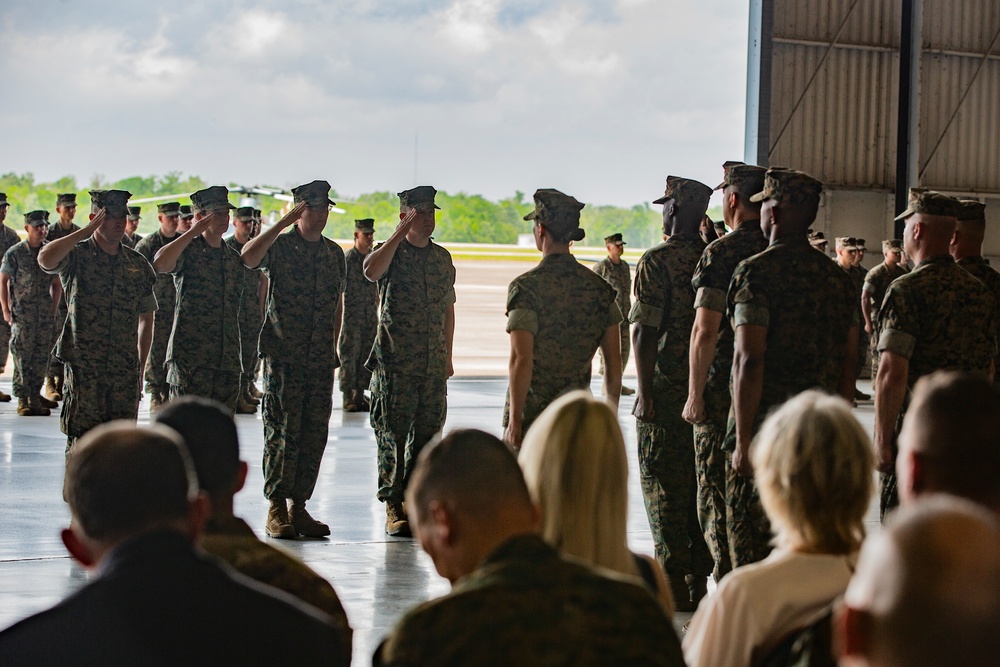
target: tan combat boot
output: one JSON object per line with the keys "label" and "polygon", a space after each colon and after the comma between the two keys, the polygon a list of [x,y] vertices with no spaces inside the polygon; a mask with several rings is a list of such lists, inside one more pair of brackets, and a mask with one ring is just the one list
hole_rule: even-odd
{"label": "tan combat boot", "polygon": [[19,416],[34,416],[28,403],[27,399],[23,397],[18,397],[18,403],[17,412]]}
{"label": "tan combat boot", "polygon": [[51,377],[46,377],[45,384],[45,394],[48,399],[55,401],[62,401],[62,396],[56,386],[55,378]]}
{"label": "tan combat boot", "polygon": [[386,533],[391,536],[406,537],[411,537],[412,533],[410,527],[407,517],[401,503],[392,501],[386,501]]}
{"label": "tan combat boot", "polygon": [[248,387],[250,393],[254,398],[258,399],[262,399],[263,393],[256,387],[255,383],[251,382]]}
{"label": "tan combat boot", "polygon": [[287,507],[285,499],[271,499],[267,517],[265,529],[268,536],[281,539],[293,539],[296,535],[296,531],[289,519]]}
{"label": "tan combat boot", "polygon": [[249,387],[243,388],[242,395],[243,399],[249,404],[257,407],[260,403],[260,399],[254,396]]}
{"label": "tan combat boot", "polygon": [[358,412],[358,407],[355,402],[355,391],[351,390],[343,392],[343,411],[348,412]]}
{"label": "tan combat boot", "polygon": [[314,519],[307,511],[305,505],[305,500],[298,500],[292,499],[289,513],[289,517],[292,525],[297,534],[307,537],[325,537],[330,535],[330,529],[328,525]]}
{"label": "tan combat boot", "polygon": [[39,394],[36,398],[36,402],[43,407],[51,409],[59,408],[59,403],[55,401],[50,400]]}
{"label": "tan combat boot", "polygon": [[246,399],[246,395],[244,394],[239,397],[236,408],[236,414],[254,414],[257,412],[257,408],[256,404],[249,403]]}
{"label": "tan combat boot", "polygon": [[12,399],[11,395],[8,394],[2,391],[0,391],[0,402],[10,402]]}
{"label": "tan combat boot", "polygon": [[154,390],[150,395],[150,406],[149,410],[151,414],[158,412],[162,407],[163,403],[165,402],[163,396],[159,392]]}
{"label": "tan combat boot", "polygon": [[40,397],[36,396],[28,397],[28,404],[34,416],[50,416],[50,410],[39,402]]}

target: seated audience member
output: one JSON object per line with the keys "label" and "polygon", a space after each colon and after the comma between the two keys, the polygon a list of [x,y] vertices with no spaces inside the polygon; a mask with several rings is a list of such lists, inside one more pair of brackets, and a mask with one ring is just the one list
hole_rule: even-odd
{"label": "seated audience member", "polygon": [[669,616],[673,616],[673,599],[662,569],[654,558],[631,553],[627,543],[628,485],[628,461],[622,433],[616,416],[607,403],[597,400],[587,391],[573,391],[556,400],[546,409],[527,433],[518,458],[532,499],[541,512],[541,537],[563,553],[620,573],[642,578],[651,592],[661,600]]}
{"label": "seated audience member", "polygon": [[974,374],[944,371],[938,371],[919,380],[914,389],[910,406],[906,414],[898,440],[899,454],[896,459],[898,486],[902,502],[908,502],[927,493],[942,492],[966,498],[1000,514],[1000,392],[987,378]]}
{"label": "seated audience member", "polygon": [[329,617],[285,594],[228,571],[205,559],[193,546],[199,536],[207,510],[206,498],[199,493],[193,466],[179,435],[164,426],[137,428],[127,422],[113,422],[94,429],[81,438],[68,458],[65,493],[73,523],[61,535],[72,557],[97,573],[93,581],[54,607],[22,621],[0,634],[0,662],[4,665],[270,665],[278,654],[283,664],[348,664],[349,656],[340,635]]}
{"label": "seated audience member", "polygon": [[462,429],[423,449],[407,491],[407,506],[421,546],[429,554],[438,572],[453,584],[449,594],[408,611],[375,655],[375,664],[412,665],[683,665],[677,637],[660,604],[633,579],[564,559],[538,535],[539,517],[515,458],[498,438],[480,431]]}
{"label": "seated audience member", "polygon": [[834,624],[835,642],[842,667],[924,666],[959,665],[963,667],[984,667],[996,665],[1000,659],[1000,535],[995,516],[975,503],[940,493],[913,501],[894,513],[881,533],[871,536],[866,542]]}
{"label": "seated audience member", "polygon": [[722,579],[715,594],[705,599],[694,616],[683,644],[688,667],[755,665],[788,635],[808,624],[843,593],[849,581],[864,534],[863,519],[873,492],[874,461],[871,441],[842,399],[808,390],[786,402],[766,420],[754,443],[753,464],[761,501],[774,529],[776,549],[763,561],[735,569]]}
{"label": "seated audience member", "polygon": [[241,573],[259,582],[282,590],[330,615],[343,630],[345,643],[350,646],[351,631],[344,608],[331,584],[299,560],[261,541],[245,521],[233,515],[233,497],[244,485],[248,469],[247,464],[239,459],[239,443],[235,423],[225,407],[220,403],[202,397],[186,396],[167,403],[155,417],[155,421],[173,429],[181,435],[192,458],[201,490],[208,496],[210,511],[200,545],[208,553],[221,559]]}

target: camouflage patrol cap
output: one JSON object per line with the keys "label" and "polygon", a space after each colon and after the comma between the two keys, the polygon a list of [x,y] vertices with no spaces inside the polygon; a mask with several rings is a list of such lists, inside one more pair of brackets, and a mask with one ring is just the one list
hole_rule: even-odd
{"label": "camouflage patrol cap", "polygon": [[25,214],[25,224],[34,227],[40,227],[48,224],[48,211],[42,210],[35,210]]}
{"label": "camouflage patrol cap", "polygon": [[255,216],[254,209],[251,205],[237,208],[235,214],[235,219],[243,221],[248,221],[253,220]]}
{"label": "camouflage patrol cap", "polygon": [[0,206],[9,206],[9,204],[6,193],[0,192]]}
{"label": "camouflage patrol cap", "polygon": [[849,250],[856,249],[857,241],[854,237],[835,237],[835,248],[838,250]]}
{"label": "camouflage patrol cap", "polygon": [[327,181],[321,180],[314,180],[312,182],[298,186],[292,189],[293,199],[293,204],[305,203],[308,208],[320,208],[336,204],[329,196],[331,186]]}
{"label": "camouflage patrol cap", "polygon": [[92,214],[99,209],[104,209],[106,217],[113,218],[123,218],[128,216],[128,208],[127,203],[132,194],[122,190],[91,190],[90,194],[92,202]]}
{"label": "camouflage patrol cap", "polygon": [[909,192],[908,207],[904,212],[894,218],[894,221],[904,220],[914,214],[919,213],[924,213],[931,215],[957,218],[959,210],[959,201],[938,192],[923,188],[911,188]]}
{"label": "camouflage patrol cap", "polygon": [[212,186],[193,193],[190,197],[194,211],[198,212],[227,211],[237,208],[231,204],[228,199],[229,191],[225,186]]}
{"label": "camouflage patrol cap", "polygon": [[56,206],[77,206],[76,197],[76,193],[64,193],[62,194],[57,194]]}
{"label": "camouflage patrol cap", "polygon": [[713,221],[713,226],[719,236],[719,237],[724,236],[727,232],[724,220]]}
{"label": "camouflage patrol cap", "polygon": [[766,169],[755,165],[748,165],[742,162],[728,161],[723,165],[724,171],[724,179],[714,190],[721,190],[730,185],[744,185],[756,192],[763,190]]}
{"label": "camouflage patrol cap", "polygon": [[374,219],[370,218],[363,219],[355,219],[355,230],[364,233],[374,233]]}
{"label": "camouflage patrol cap", "polygon": [[262,217],[262,210],[260,209],[256,209],[255,207],[254,212],[254,218],[259,221]]}
{"label": "camouflage patrol cap", "polygon": [[671,199],[681,206],[689,205],[693,208],[706,208],[713,192],[709,187],[698,181],[671,175],[667,177],[664,195],[651,203],[656,204],[662,204]]}
{"label": "camouflage patrol cap", "polygon": [[137,220],[141,219],[141,207],[137,206],[128,206],[128,219],[133,220]]}
{"label": "camouflage patrol cap", "polygon": [[977,200],[971,199],[960,199],[957,220],[962,221],[972,221],[985,222],[985,204]]}
{"label": "camouflage patrol cap", "polygon": [[179,205],[177,213],[183,219],[189,219],[194,217],[194,211],[192,205]]}
{"label": "camouflage patrol cap", "polygon": [[887,254],[891,252],[902,253],[902,241],[897,239],[887,239],[882,242],[882,250],[883,254]]}
{"label": "camouflage patrol cap", "polygon": [[866,244],[866,240],[862,238],[855,238],[855,249],[862,251],[867,251]]}
{"label": "camouflage patrol cap", "polygon": [[179,215],[179,213],[181,206],[178,202],[174,201],[160,204],[156,207],[159,214],[164,214],[170,216],[175,215]]}
{"label": "camouflage patrol cap", "polygon": [[781,167],[772,167],[767,170],[762,191],[749,198],[753,202],[762,202],[768,199],[793,203],[818,203],[819,198],[823,187],[820,181],[803,172]]}
{"label": "camouflage patrol cap", "polygon": [[401,205],[413,208],[423,205],[430,204],[435,209],[441,209],[435,203],[435,199],[437,190],[431,186],[417,186],[417,187],[397,193]]}
{"label": "camouflage patrol cap", "polygon": [[616,233],[611,235],[604,238],[605,244],[613,244],[621,246],[627,245],[623,240],[623,235],[620,233]]}
{"label": "camouflage patrol cap", "polygon": [[586,206],[574,198],[555,189],[537,189],[533,196],[536,208],[524,216],[524,220],[533,220],[558,234],[568,234],[570,239],[574,241],[582,240],[585,236],[585,231],[579,227],[580,211]]}

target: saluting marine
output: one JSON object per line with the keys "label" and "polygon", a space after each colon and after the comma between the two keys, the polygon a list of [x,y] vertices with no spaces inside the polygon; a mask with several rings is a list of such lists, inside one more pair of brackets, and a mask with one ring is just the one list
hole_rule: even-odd
{"label": "saluting marine", "polygon": [[365,366],[377,333],[378,321],[378,289],[376,284],[365,278],[363,267],[364,259],[372,251],[374,235],[374,219],[355,220],[354,245],[345,254],[347,284],[344,296],[344,315],[338,347],[341,364],[338,374],[339,386],[343,396],[343,410],[349,412],[370,411],[370,404],[364,393],[370,384],[372,373]]}

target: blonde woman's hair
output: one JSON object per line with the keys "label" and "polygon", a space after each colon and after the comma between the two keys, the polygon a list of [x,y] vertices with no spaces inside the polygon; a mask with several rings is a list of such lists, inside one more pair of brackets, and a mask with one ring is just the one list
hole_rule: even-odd
{"label": "blonde woman's hair", "polygon": [[615,414],[605,402],[597,400],[586,390],[570,392],[553,402],[532,425],[524,440],[519,459],[532,499],[541,510],[543,539],[564,553],[612,570],[636,576],[638,571],[627,545],[626,531],[628,506],[627,491],[628,465],[623,436]]}
{"label": "blonde woman's hair", "polygon": [[756,481],[763,506],[772,524],[777,546],[822,553],[845,554],[857,550],[864,538],[863,520],[873,492],[874,458],[870,439],[852,413],[848,404],[841,398],[810,390],[789,400],[768,417],[754,441],[753,461]]}

